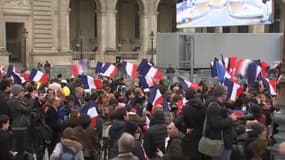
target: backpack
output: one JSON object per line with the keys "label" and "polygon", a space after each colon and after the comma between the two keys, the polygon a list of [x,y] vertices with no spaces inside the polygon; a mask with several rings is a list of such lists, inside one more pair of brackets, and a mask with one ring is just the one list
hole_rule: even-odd
{"label": "backpack", "polygon": [[76,153],[74,151],[67,147],[63,145],[62,146],[62,152],[60,156],[59,160],[75,160]]}

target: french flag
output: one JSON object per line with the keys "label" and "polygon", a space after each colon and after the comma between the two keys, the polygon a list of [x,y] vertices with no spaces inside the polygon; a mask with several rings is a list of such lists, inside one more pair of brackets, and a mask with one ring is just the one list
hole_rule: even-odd
{"label": "french flag", "polygon": [[87,115],[90,117],[91,121],[91,126],[95,128],[96,126],[96,125],[98,114],[97,110],[95,106],[93,106],[87,110]]}
{"label": "french flag", "polygon": [[128,62],[123,61],[122,64],[122,71],[124,75],[127,75],[135,79],[136,78],[138,77],[138,73],[137,69],[138,71],[138,66],[137,64],[133,64]]}
{"label": "french flag", "polygon": [[18,73],[14,72],[12,72],[10,77],[14,80],[15,83],[21,85],[25,83],[26,81],[25,77],[24,77]]}
{"label": "french flag", "polygon": [[7,71],[7,76],[10,77],[11,77],[12,73],[15,72],[16,72],[16,68],[12,65],[9,65]]}
{"label": "french flag", "polygon": [[148,101],[148,103],[152,104],[153,108],[159,104],[163,105],[164,103],[164,99],[158,87],[154,86],[150,91]]}
{"label": "french flag", "polygon": [[252,60],[248,59],[240,59],[238,62],[236,73],[236,75],[240,75],[244,77],[246,76],[248,70],[248,66],[252,63]]}
{"label": "french flag", "polygon": [[35,82],[39,82],[43,84],[47,83],[48,79],[49,79],[48,75],[36,69],[32,69],[30,76],[30,80]]}
{"label": "french flag", "polygon": [[6,69],[5,66],[0,66],[0,74],[4,73]]}
{"label": "french flag", "polygon": [[142,63],[144,64],[141,64],[139,68],[140,68],[139,71],[139,75],[143,76],[150,77],[158,79],[162,79],[164,75],[164,73],[163,72],[159,70],[147,63]]}
{"label": "french flag", "polygon": [[102,73],[102,69],[104,65],[104,63],[99,61],[96,63],[95,70],[96,75],[97,74],[101,74]]}
{"label": "french flag", "polygon": [[224,84],[227,88],[227,98],[233,101],[235,101],[237,97],[239,88],[240,88],[240,85],[231,81],[232,80],[226,79],[225,78],[225,82]]}
{"label": "french flag", "polygon": [[200,84],[190,82],[180,77],[177,77],[178,80],[181,86],[184,90],[186,90],[190,88],[197,90],[201,88],[199,85]]}
{"label": "french flag", "polygon": [[118,68],[113,64],[107,63],[106,65],[105,63],[101,70],[101,74],[104,76],[111,78],[113,78],[117,75],[118,71]]}
{"label": "french flag", "polygon": [[276,88],[276,81],[272,80],[274,81],[268,79],[268,78],[261,77],[261,80],[263,84],[270,94],[270,95],[275,96],[279,95],[278,94]]}
{"label": "french flag", "polygon": [[98,79],[94,79],[93,77],[86,75],[81,75],[78,77],[80,82],[83,84],[85,90],[86,89],[101,89],[103,86],[102,80]]}
{"label": "french flag", "polygon": [[248,67],[247,75],[248,83],[250,86],[254,85],[255,82],[260,74],[262,70],[262,68],[260,66],[253,62],[254,63],[249,64]]}
{"label": "french flag", "polygon": [[262,69],[262,72],[261,73],[263,77],[268,77],[268,70],[270,69],[270,65],[266,62],[264,61],[260,61],[260,65]]}
{"label": "french flag", "polygon": [[222,57],[223,59],[222,58],[223,64],[225,68],[229,73],[233,73],[235,70],[237,66],[237,57],[233,56],[234,57]]}
{"label": "french flag", "polygon": [[138,77],[139,81],[139,85],[143,87],[144,88],[151,88],[153,86],[157,84],[155,80],[153,78],[149,77],[146,77],[140,76]]}
{"label": "french flag", "polygon": [[81,63],[77,63],[73,65],[72,64],[71,71],[73,77],[77,77],[78,75],[82,75],[84,72],[84,68]]}
{"label": "french flag", "polygon": [[233,79],[233,75],[232,77],[226,70],[222,63],[222,61],[221,61],[217,58],[216,57],[213,63],[213,66],[211,70],[213,72],[212,74],[213,76],[217,76],[220,82],[223,83],[224,83],[224,82],[226,78],[229,79]]}

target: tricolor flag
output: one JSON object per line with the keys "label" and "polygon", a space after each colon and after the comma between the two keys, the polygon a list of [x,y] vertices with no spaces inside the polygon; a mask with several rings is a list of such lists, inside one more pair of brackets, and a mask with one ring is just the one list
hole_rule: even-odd
{"label": "tricolor flag", "polygon": [[0,66],[0,74],[4,73],[6,69],[5,66]]}
{"label": "tricolor flag", "polygon": [[18,73],[14,72],[12,72],[10,76],[14,81],[15,83],[21,85],[26,82],[26,80],[23,76]]}
{"label": "tricolor flag", "polygon": [[128,62],[123,61],[122,64],[122,71],[124,75],[127,75],[134,79],[138,77],[138,66],[137,64],[133,64]]}
{"label": "tricolor flag", "polygon": [[223,60],[223,64],[225,68],[229,73],[233,74],[236,69],[237,65],[237,57],[233,56],[234,57],[223,57],[222,62]]}
{"label": "tricolor flag", "polygon": [[91,120],[91,126],[95,128],[96,127],[96,123],[98,115],[98,114],[97,110],[95,106],[92,106],[92,107],[88,109],[87,114],[90,118]]}
{"label": "tricolor flag", "polygon": [[250,63],[248,66],[247,75],[248,85],[252,86],[252,84],[253,86],[255,82],[260,74],[262,70],[262,68],[260,66],[253,62],[254,63]]}
{"label": "tricolor flag", "polygon": [[261,77],[261,80],[263,84],[269,93],[269,94],[273,96],[277,96],[278,94],[276,88],[276,81],[268,80],[270,79],[266,78]]}
{"label": "tricolor flag", "polygon": [[101,89],[103,87],[103,83],[102,80],[98,79],[94,79],[93,77],[86,75],[81,75],[78,77],[80,82],[83,84],[85,90],[86,89]]}
{"label": "tricolor flag", "polygon": [[118,71],[118,68],[113,64],[108,63],[104,64],[104,65],[101,70],[101,75],[111,78],[113,78],[117,75]]}
{"label": "tricolor flag", "polygon": [[158,87],[154,86],[150,91],[148,101],[148,103],[152,104],[153,107],[157,106],[159,104],[163,105],[164,101],[163,97]]}
{"label": "tricolor flag", "polygon": [[252,62],[252,60],[248,59],[240,59],[238,62],[236,73],[236,75],[240,75],[244,77],[246,76],[248,69],[249,64],[253,63]]}
{"label": "tricolor flag", "polygon": [[48,75],[36,69],[32,69],[30,76],[30,80],[35,82],[39,82],[43,84],[47,83],[48,79],[49,79]]}
{"label": "tricolor flag", "polygon": [[227,98],[233,101],[235,101],[237,97],[239,88],[240,88],[240,85],[231,81],[232,80],[226,79],[225,78],[225,82],[224,84],[227,88]]}
{"label": "tricolor flag", "polygon": [[233,79],[233,76],[228,73],[222,63],[222,61],[221,61],[217,58],[215,58],[211,71],[212,72],[211,75],[215,77],[219,77],[218,78],[221,83],[225,83],[224,82],[226,78],[229,79]]}
{"label": "tricolor flag", "polygon": [[75,77],[76,77],[83,74],[84,72],[84,68],[81,63],[77,63],[73,65],[72,64],[71,70],[72,76]]}
{"label": "tricolor flag", "polygon": [[150,77],[158,79],[162,79],[164,75],[164,73],[156,68],[147,63],[142,63],[144,64],[140,64],[138,71],[140,76],[143,76]]}
{"label": "tricolor flag", "polygon": [[147,77],[139,76],[138,80],[139,78],[139,85],[143,87],[144,88],[150,88],[155,85],[156,85],[156,81],[152,78],[151,77]]}
{"label": "tricolor flag", "polygon": [[191,82],[188,81],[180,77],[177,77],[178,80],[181,86],[184,90],[186,90],[190,88],[197,90],[201,88],[199,85],[199,84]]}
{"label": "tricolor flag", "polygon": [[12,65],[9,65],[7,71],[7,76],[10,77],[11,77],[12,73],[15,72],[16,72],[16,68]]}
{"label": "tricolor flag", "polygon": [[260,65],[262,69],[261,73],[263,77],[268,77],[268,71],[270,68],[270,66],[267,62],[260,60]]}
{"label": "tricolor flag", "polygon": [[95,68],[95,72],[96,74],[100,74],[104,65],[105,64],[99,61],[97,61]]}

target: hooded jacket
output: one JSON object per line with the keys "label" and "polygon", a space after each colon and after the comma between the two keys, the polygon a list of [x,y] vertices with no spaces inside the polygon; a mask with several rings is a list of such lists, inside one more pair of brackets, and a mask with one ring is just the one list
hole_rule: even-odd
{"label": "hooded jacket", "polygon": [[165,139],[167,136],[167,128],[165,122],[164,113],[160,111],[157,111],[153,116],[151,119],[151,126],[144,136],[144,141],[143,145],[146,153],[149,158],[157,157],[156,156],[157,148],[159,148],[163,153],[165,150]]}
{"label": "hooded jacket", "polygon": [[183,154],[189,157],[191,157],[191,159],[201,159],[202,155],[201,154],[198,150],[198,145],[200,140],[202,136],[204,119],[205,119],[205,114],[206,108],[202,101],[199,97],[195,97],[193,98],[192,98],[188,101],[183,109],[182,113],[184,122],[187,129],[192,129],[192,130],[188,135],[187,133],[183,139],[182,145],[183,153]]}
{"label": "hooded jacket", "polygon": [[63,153],[63,146],[64,146],[71,150],[75,153],[75,160],[84,160],[83,152],[82,150],[82,146],[79,142],[67,139],[64,139],[60,142],[62,143],[58,143],[52,153],[50,157],[50,160],[58,160],[61,156]]}

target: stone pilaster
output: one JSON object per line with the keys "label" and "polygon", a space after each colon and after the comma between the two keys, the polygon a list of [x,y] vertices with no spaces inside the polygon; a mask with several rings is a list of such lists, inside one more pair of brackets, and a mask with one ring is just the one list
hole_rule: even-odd
{"label": "stone pilaster", "polygon": [[69,31],[70,33],[69,16],[69,1],[71,0],[60,0],[59,3],[59,38],[59,51],[62,52],[66,52],[70,51],[70,44],[69,40],[70,38]]}
{"label": "stone pilaster", "polygon": [[60,8],[59,10],[58,6],[61,2],[63,0],[52,0],[52,6],[53,10],[52,14],[53,14],[52,18],[53,28],[52,37],[53,41],[52,50],[55,52],[57,52],[59,48],[59,31],[58,33],[59,27],[59,16]]}

